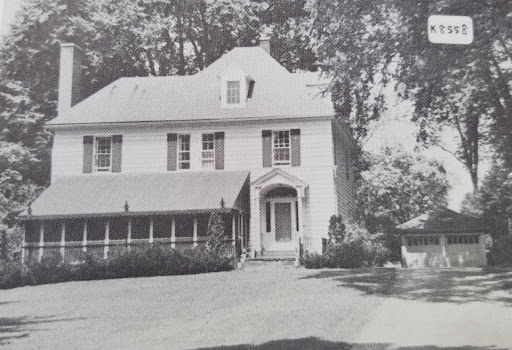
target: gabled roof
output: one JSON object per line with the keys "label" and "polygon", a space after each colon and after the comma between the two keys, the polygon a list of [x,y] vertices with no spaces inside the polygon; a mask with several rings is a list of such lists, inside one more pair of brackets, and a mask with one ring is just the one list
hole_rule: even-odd
{"label": "gabled roof", "polygon": [[452,233],[488,232],[489,228],[487,224],[481,219],[461,214],[447,208],[441,208],[429,212],[412,219],[396,227],[399,232],[406,233]]}
{"label": "gabled roof", "polygon": [[[59,177],[31,206],[31,216],[27,211],[23,213],[24,219],[47,217],[98,216],[182,212],[199,212],[220,210],[222,200],[224,209],[244,209],[241,200],[248,193],[248,172],[238,171],[206,171],[200,172],[148,173],[144,174],[104,174],[81,176]],[[125,203],[128,203],[129,211],[125,212]]]}
{"label": "gabled roof", "polygon": [[[48,123],[48,125],[66,125],[108,123],[181,121],[206,120],[306,117],[325,117],[334,115],[331,100],[309,92],[303,77],[289,72],[260,47],[244,47],[231,50],[204,70],[194,75],[188,76],[144,77],[122,78],[112,83],[71,108],[65,115],[60,115]],[[229,66],[237,64],[255,83],[252,97],[248,99],[245,108],[221,109],[221,75]]]}

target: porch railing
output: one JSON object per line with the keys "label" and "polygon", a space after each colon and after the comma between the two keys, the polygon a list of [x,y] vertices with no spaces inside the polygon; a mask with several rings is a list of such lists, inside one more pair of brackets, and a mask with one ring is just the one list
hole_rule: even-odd
{"label": "porch railing", "polygon": [[[126,240],[110,240],[108,243],[103,240],[88,241],[84,243],[82,241],[58,242],[44,242],[44,244],[36,243],[24,243],[22,248],[24,252],[24,258],[25,262],[35,262],[47,258],[60,256],[60,258],[67,262],[79,262],[85,260],[86,256],[90,256],[94,258],[100,259],[112,256],[136,249],[142,249],[156,245],[165,249],[184,249],[204,245],[206,241],[206,237],[198,237],[195,241],[191,238],[177,238],[173,239],[169,238],[154,238],[152,242],[148,239],[133,239],[129,242]],[[228,254],[233,256],[238,260],[241,253],[240,240],[225,239]]]}

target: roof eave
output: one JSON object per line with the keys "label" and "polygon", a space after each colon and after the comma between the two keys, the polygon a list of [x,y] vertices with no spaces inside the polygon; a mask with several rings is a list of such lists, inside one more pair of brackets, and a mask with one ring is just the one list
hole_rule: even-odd
{"label": "roof eave", "polygon": [[51,130],[80,128],[101,127],[105,126],[110,128],[113,126],[140,126],[141,124],[148,125],[179,125],[186,124],[209,123],[222,123],[239,122],[243,121],[244,123],[251,122],[259,122],[269,120],[275,121],[284,120],[288,121],[321,120],[332,120],[336,116],[333,114],[327,114],[329,115],[307,116],[276,116],[254,117],[221,118],[188,119],[178,120],[146,121],[107,122],[85,123],[67,123],[53,124],[50,122],[45,125],[47,129]]}
{"label": "roof eave", "polygon": [[226,213],[237,212],[242,209],[234,208],[218,208],[200,209],[182,210],[162,211],[126,212],[97,213],[73,214],[42,215],[27,215],[19,217],[21,221],[46,220],[93,218],[123,217],[146,216],[159,216],[168,215],[191,214],[213,213],[214,212]]}

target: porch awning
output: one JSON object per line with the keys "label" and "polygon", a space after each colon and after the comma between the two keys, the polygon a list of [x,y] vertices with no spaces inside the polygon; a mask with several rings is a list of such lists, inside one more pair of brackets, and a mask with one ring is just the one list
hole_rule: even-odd
{"label": "porch awning", "polygon": [[24,219],[68,217],[136,215],[181,212],[209,212],[221,209],[222,201],[224,210],[237,209],[244,210],[248,207],[249,193],[249,172],[212,171],[199,172],[152,173],[140,174],[103,174],[83,175],[59,178],[48,188],[41,195],[31,206],[30,211],[26,210],[22,215]]}

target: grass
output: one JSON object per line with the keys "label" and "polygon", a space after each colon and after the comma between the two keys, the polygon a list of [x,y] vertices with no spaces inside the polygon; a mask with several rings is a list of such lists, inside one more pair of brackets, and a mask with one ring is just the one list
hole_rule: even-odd
{"label": "grass", "polygon": [[[341,280],[347,270],[323,270],[315,271],[289,267],[276,267],[195,275],[75,282],[19,288],[0,292],[0,345],[9,349],[277,349],[363,349],[382,350],[406,340],[421,342],[421,344],[405,345],[398,349],[417,350],[460,349],[487,350],[491,344],[471,344],[471,337],[443,339],[443,344],[437,342],[435,325],[440,323],[441,331],[455,336],[460,333],[461,325],[470,318],[479,331],[478,335],[490,335],[486,339],[512,326],[509,305],[481,297],[477,303],[434,302],[423,299],[405,298],[399,294],[399,284],[411,279],[431,279],[430,287],[435,286],[436,274],[398,270],[399,277],[390,279],[388,270],[380,282],[376,276],[382,269],[363,269],[350,272],[349,278],[359,278],[353,286]],[[370,294],[360,288],[366,282],[374,284],[382,283],[393,292]],[[478,279],[473,272],[465,277],[463,272],[452,278],[452,283]],[[443,322],[442,312],[448,312],[450,323]],[[499,341],[512,341],[504,334]],[[408,286],[403,293],[414,293]],[[407,334],[416,334],[414,339],[408,338]],[[379,333],[379,329],[387,329],[384,334]],[[492,272],[480,271],[484,276]]]}

